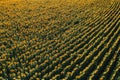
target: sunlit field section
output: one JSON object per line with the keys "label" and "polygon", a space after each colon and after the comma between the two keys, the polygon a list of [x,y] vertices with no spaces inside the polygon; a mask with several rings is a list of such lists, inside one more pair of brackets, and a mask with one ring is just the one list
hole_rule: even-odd
{"label": "sunlit field section", "polygon": [[120,80],[120,19],[120,0],[0,0],[0,80]]}

